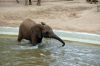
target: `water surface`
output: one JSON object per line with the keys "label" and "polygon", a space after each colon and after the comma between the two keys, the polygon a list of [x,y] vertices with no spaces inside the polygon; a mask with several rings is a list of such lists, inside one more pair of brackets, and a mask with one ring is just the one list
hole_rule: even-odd
{"label": "water surface", "polygon": [[32,47],[29,43],[30,42],[24,41],[22,41],[22,42],[19,46],[16,40],[17,39],[16,36],[9,36],[1,35],[0,38],[0,66],[100,66],[100,46],[98,45],[92,45],[84,43],[78,42],[69,41],[65,41],[66,43],[67,44],[63,47],[59,47],[62,45],[59,41],[52,39],[46,39],[48,40],[43,39],[43,43],[42,41],[41,45]]}

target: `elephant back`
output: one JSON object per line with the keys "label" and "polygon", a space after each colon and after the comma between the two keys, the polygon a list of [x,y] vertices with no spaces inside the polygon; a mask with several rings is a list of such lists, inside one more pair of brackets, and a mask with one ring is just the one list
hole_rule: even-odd
{"label": "elephant back", "polygon": [[36,24],[35,21],[34,21],[30,19],[27,19],[23,21],[21,25],[23,25],[29,28],[30,27],[34,26]]}
{"label": "elephant back", "polygon": [[25,20],[21,23],[19,31],[21,31],[21,32],[23,36],[23,37],[27,39],[31,34],[30,32],[31,32],[32,25],[33,26],[37,24],[32,20],[30,19],[27,19]]}

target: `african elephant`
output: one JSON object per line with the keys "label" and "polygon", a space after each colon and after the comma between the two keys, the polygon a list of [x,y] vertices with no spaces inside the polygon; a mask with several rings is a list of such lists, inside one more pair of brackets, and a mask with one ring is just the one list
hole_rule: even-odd
{"label": "african elephant", "polygon": [[95,3],[95,4],[99,1],[97,0],[87,0],[87,2],[92,3],[90,4]]}
{"label": "african elephant", "polygon": [[30,41],[31,42],[33,46],[37,45],[37,44],[42,42],[43,37],[48,38],[53,38],[58,40],[62,43],[64,44],[61,46],[64,46],[65,44],[66,43],[55,34],[54,33],[51,27],[42,22],[40,23],[42,24],[38,24],[34,22],[34,21],[30,19],[27,19],[23,21],[20,26],[19,29],[18,42],[21,42],[22,39],[25,39]]}
{"label": "african elephant", "polygon": [[[32,0],[25,0],[25,5],[27,5],[29,1],[29,6],[30,5],[32,5]],[[37,0],[37,5],[40,6],[41,4],[41,0]],[[19,0],[16,0],[17,3],[19,3]]]}

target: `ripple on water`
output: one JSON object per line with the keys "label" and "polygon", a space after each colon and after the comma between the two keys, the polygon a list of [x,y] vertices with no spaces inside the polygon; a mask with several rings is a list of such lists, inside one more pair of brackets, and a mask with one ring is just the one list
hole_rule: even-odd
{"label": "ripple on water", "polygon": [[89,45],[89,47],[86,43],[84,46],[84,43],[76,42],[66,41],[66,45],[64,47],[60,47],[60,48],[58,47],[62,45],[61,44],[59,41],[53,40],[45,40],[47,41],[43,41],[43,43],[38,46],[22,45],[17,45],[16,43],[14,44],[9,44],[5,42],[3,45],[0,42],[0,65],[3,66],[34,66],[32,65],[37,66],[100,66],[100,46]]}

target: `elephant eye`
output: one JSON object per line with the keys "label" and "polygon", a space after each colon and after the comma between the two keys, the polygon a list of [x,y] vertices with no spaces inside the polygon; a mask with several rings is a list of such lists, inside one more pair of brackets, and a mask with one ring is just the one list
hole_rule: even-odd
{"label": "elephant eye", "polygon": [[48,34],[48,32],[44,33],[47,34]]}

